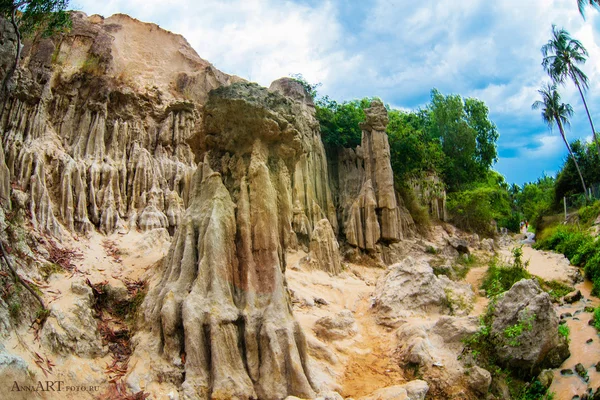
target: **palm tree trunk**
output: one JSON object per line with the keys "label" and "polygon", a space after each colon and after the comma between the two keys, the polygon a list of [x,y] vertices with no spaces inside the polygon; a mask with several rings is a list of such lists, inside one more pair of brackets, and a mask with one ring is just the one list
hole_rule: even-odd
{"label": "palm tree trunk", "polygon": [[587,201],[588,196],[587,189],[580,168],[573,152],[572,151],[571,147],[566,139],[566,138],[562,124],[560,120],[560,119],[555,117],[557,123],[560,131],[561,136],[573,160],[580,178],[584,193],[584,196]]}
{"label": "palm tree trunk", "polygon": [[599,158],[600,156],[600,147],[597,136],[591,116],[582,90],[580,85],[578,81],[576,80],[575,79],[575,83],[578,89],[582,99],[591,127],[593,133],[593,137],[598,155]]}

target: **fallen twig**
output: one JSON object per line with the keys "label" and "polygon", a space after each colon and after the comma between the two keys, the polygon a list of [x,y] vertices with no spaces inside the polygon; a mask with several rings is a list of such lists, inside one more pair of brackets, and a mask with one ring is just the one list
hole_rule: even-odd
{"label": "fallen twig", "polygon": [[23,286],[37,299],[41,306],[44,314],[48,314],[48,310],[45,304],[41,297],[32,289],[30,285],[19,276],[13,267],[5,252],[4,247],[0,240],[0,253],[6,264],[12,273],[15,280],[15,282],[19,283]]}

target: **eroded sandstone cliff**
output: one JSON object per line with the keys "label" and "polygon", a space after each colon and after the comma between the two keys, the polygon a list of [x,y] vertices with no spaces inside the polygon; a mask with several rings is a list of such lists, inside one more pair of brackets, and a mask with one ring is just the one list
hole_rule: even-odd
{"label": "eroded sandstone cliff", "polygon": [[[311,208],[322,219],[324,215],[316,199],[309,196],[299,199],[297,187],[310,187],[309,177],[295,171],[304,166],[314,143],[314,131],[295,109],[304,105],[254,84],[239,83],[212,91],[205,109],[204,159],[195,175],[190,205],[174,238],[160,284],[148,295],[146,317],[162,344],[162,354],[176,364],[181,364],[181,355],[185,353],[183,391],[190,398],[282,399],[289,395],[311,397],[314,393],[307,364],[306,344],[302,330],[292,316],[290,299],[285,287],[285,251],[296,244],[293,226],[294,202],[302,204],[307,197]],[[304,189],[301,193],[305,196],[313,192]],[[305,215],[309,226],[314,223]]]}
{"label": "eroded sandstone cliff", "polygon": [[[28,206],[37,228],[60,238],[65,230],[86,233],[95,227],[105,233],[134,228],[145,230],[160,227],[174,230],[187,203],[192,176],[196,168],[196,161],[189,143],[198,132],[202,106],[209,90],[240,79],[222,73],[200,58],[182,37],[163,30],[153,24],[142,23],[122,14],[106,18],[73,13],[73,30],[67,34],[46,39],[39,38],[26,44],[21,65],[12,80],[2,113],[3,144],[9,176],[23,192],[29,193]],[[2,64],[10,62],[10,51]],[[4,35],[9,39],[12,32],[4,30]],[[6,185],[3,178],[2,193]]]}

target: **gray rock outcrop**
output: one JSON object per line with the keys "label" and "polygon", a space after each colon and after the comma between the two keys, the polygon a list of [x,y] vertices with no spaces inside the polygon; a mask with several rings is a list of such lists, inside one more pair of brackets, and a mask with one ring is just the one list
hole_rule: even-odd
{"label": "gray rock outcrop", "polygon": [[397,352],[404,367],[408,369],[418,369],[420,376],[429,383],[429,395],[433,398],[459,398],[467,400],[476,400],[483,394],[487,394],[491,381],[491,374],[484,369],[470,365],[465,365],[460,357],[464,348],[463,341],[479,330],[479,320],[475,317],[457,317],[441,316],[438,321],[413,320],[402,325],[396,333],[398,345]]}
{"label": "gray rock outcrop", "polygon": [[357,329],[353,315],[350,310],[344,310],[333,317],[326,316],[319,319],[315,322],[314,330],[317,337],[330,340],[336,340],[345,339],[357,335]]}
{"label": "gray rock outcrop", "polygon": [[552,304],[550,296],[540,288],[536,280],[522,280],[517,283],[499,299],[494,310],[491,334],[496,345],[496,351],[499,362],[521,373],[531,376],[535,375],[545,368],[557,368],[570,355],[568,344],[565,338],[558,333],[559,318]]}
{"label": "gray rock outcrop", "polygon": [[41,342],[56,353],[64,355],[73,354],[83,357],[91,358],[105,355],[107,351],[103,346],[93,311],[94,299],[92,290],[83,279],[78,279],[71,284],[68,302],[54,303],[50,305],[50,313],[41,331]]}
{"label": "gray rock outcrop", "polygon": [[414,380],[405,384],[386,387],[378,390],[367,396],[362,397],[358,400],[424,400],[429,390],[429,386],[427,382],[423,380]]}
{"label": "gray rock outcrop", "polygon": [[439,278],[433,273],[433,269],[424,261],[408,257],[401,262],[390,266],[382,278],[378,281],[374,296],[374,307],[377,314],[377,321],[383,325],[396,326],[408,317],[416,314],[433,313],[448,314],[454,311],[459,313],[464,310],[469,308],[474,296],[469,285],[451,281],[446,277]]}

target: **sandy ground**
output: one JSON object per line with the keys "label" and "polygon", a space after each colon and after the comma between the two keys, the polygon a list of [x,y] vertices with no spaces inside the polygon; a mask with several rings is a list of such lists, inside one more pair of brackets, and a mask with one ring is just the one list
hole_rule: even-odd
{"label": "sandy ground", "polygon": [[[48,307],[58,305],[61,310],[66,310],[74,300],[70,288],[74,278],[88,278],[93,285],[105,281],[114,284],[118,281],[140,279],[150,267],[162,258],[168,250],[169,240],[167,231],[157,230],[145,233],[133,231],[125,235],[115,234],[107,237],[94,232],[89,238],[74,239],[66,243],[66,247],[80,252],[83,258],[74,260],[75,272],[56,273],[50,276],[47,283],[40,286]],[[97,398],[106,389],[109,376],[104,369],[111,361],[110,353],[102,358],[89,359],[73,355],[63,356],[51,353],[48,349],[43,348],[34,330],[30,328],[29,323],[24,323],[3,343],[9,352],[22,357],[33,375],[34,383],[38,380],[59,380],[71,385],[95,387],[93,391],[77,392],[48,392],[38,395],[27,393],[23,399],[72,399],[77,400]],[[36,362],[37,356],[54,364],[51,370],[44,372]],[[10,397],[4,397],[0,391],[0,399],[18,399],[17,393],[13,393]],[[107,247],[117,250],[118,254],[112,255],[107,252]]]}
{"label": "sandy ground", "polygon": [[[370,310],[372,293],[377,279],[385,270],[377,267],[372,268],[349,264],[341,274],[334,277],[322,271],[312,270],[301,261],[307,254],[299,251],[288,255],[288,268],[286,275],[288,286],[294,293],[294,298],[298,300],[294,305],[294,315],[300,323],[309,340],[319,341],[313,330],[315,321],[324,316],[332,316],[345,309],[353,311],[358,331],[356,336],[343,340],[325,341],[321,342],[332,350],[339,361],[334,365],[323,363],[324,374],[317,379],[331,383],[335,380],[340,384],[332,386],[346,397],[358,397],[367,395],[380,388],[407,382],[393,353],[396,346],[395,336],[392,330],[376,324],[373,314]],[[326,305],[306,305],[319,298],[325,300]]]}
{"label": "sandy ground", "polygon": [[[400,368],[395,351],[397,344],[394,330],[378,325],[371,310],[371,298],[378,278],[385,272],[384,268],[345,264],[344,272],[334,277],[322,271],[312,270],[304,260],[306,253],[300,251],[288,253],[286,277],[292,296],[295,315],[303,328],[309,342],[319,344],[333,355],[334,363],[315,358],[315,373],[317,381],[347,397],[359,398],[383,387],[405,383],[408,379]],[[68,246],[83,253],[83,258],[75,262],[78,272],[73,275],[89,278],[92,283],[142,279],[156,262],[163,258],[168,250],[169,238],[166,232],[158,231],[143,233],[133,231],[125,235],[116,234],[107,237],[97,234],[69,242]],[[22,356],[39,379],[44,375],[35,365],[36,352],[55,364],[50,378],[90,384],[107,381],[105,369],[110,360],[110,355],[100,359],[85,359],[74,356],[63,357],[45,352],[34,338],[34,331],[24,326],[4,345],[13,353]],[[590,298],[590,284],[582,284],[577,286],[588,300],[557,310],[563,312],[579,313],[578,317],[569,319],[568,324],[571,330],[571,356],[561,368],[573,368],[575,363],[582,362],[589,369],[590,383],[594,388],[600,385],[600,374],[590,367],[600,360],[600,341],[594,328],[586,324],[592,315],[582,312],[585,305],[597,305],[600,301]],[[358,334],[342,340],[319,339],[313,330],[316,321],[323,316],[333,316],[345,309],[353,311]],[[568,264],[561,255],[536,251],[529,246],[524,246],[524,261],[529,260],[529,271],[548,280],[555,279],[564,280]],[[54,274],[43,289],[47,302],[67,305],[70,301],[70,274]],[[588,385],[577,376],[562,377],[557,369],[552,389],[557,393],[557,399],[569,399],[575,394],[581,394]],[[472,267],[465,279],[472,287],[476,295],[472,316],[486,312],[487,298],[478,295],[478,289],[488,266]],[[45,396],[49,399],[79,399],[94,398],[89,394],[63,395],[57,396]],[[500,250],[500,257],[510,258],[511,247]],[[139,369],[138,360],[132,360],[131,368]],[[118,254],[110,255],[110,247],[118,249]],[[592,337],[593,343],[585,344]]]}

